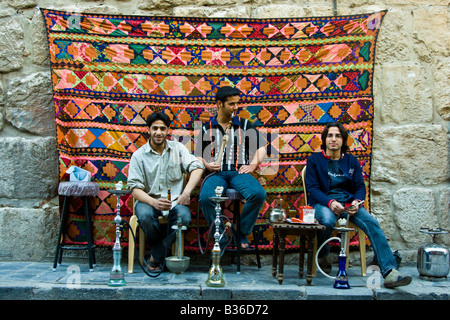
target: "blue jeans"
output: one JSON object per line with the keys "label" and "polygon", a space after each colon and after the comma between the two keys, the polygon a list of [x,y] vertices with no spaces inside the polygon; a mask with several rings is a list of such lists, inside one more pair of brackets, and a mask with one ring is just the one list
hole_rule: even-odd
{"label": "blue jeans", "polygon": [[143,230],[145,235],[146,241],[151,247],[151,253],[154,259],[157,264],[162,264],[166,255],[168,249],[176,238],[176,230],[170,228],[177,223],[178,215],[181,215],[183,225],[188,226],[191,221],[191,214],[189,209],[187,206],[176,204],[169,212],[168,224],[161,225],[158,220],[158,216],[161,216],[161,211],[157,210],[153,207],[145,203],[137,202],[135,206],[135,213],[138,219],[139,225]]}
{"label": "blue jeans", "polygon": [[[377,258],[381,274],[384,276],[387,272],[396,267],[396,263],[392,251],[382,230],[377,220],[364,208],[360,207],[356,214],[350,217],[350,220],[357,226],[365,232],[369,239],[372,247]],[[319,223],[325,226],[326,230],[317,232],[318,246],[319,246],[332,236],[333,228],[335,227],[337,219],[342,218],[347,218],[347,213],[338,216],[331,211],[328,207],[318,204],[314,206],[315,212],[315,217]],[[322,249],[318,256],[326,256],[329,252],[329,246],[325,245]]]}
{"label": "blue jeans", "polygon": [[215,210],[216,204],[209,199],[209,197],[215,197],[215,190],[217,186],[223,186],[224,190],[228,188],[236,189],[245,199],[245,203],[240,216],[240,228],[241,235],[246,236],[251,234],[259,213],[264,204],[266,197],[266,192],[259,182],[250,174],[240,174],[236,171],[220,171],[209,177],[204,181],[199,198],[201,209],[209,225],[213,223],[216,215]]}

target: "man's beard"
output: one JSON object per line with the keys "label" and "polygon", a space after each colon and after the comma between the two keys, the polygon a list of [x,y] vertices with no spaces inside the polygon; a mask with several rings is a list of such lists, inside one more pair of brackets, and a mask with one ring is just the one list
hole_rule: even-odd
{"label": "man's beard", "polygon": [[160,146],[164,145],[166,139],[164,138],[166,137],[161,137],[160,140],[161,138],[161,142],[157,142],[157,138],[153,136],[152,135],[151,140],[152,144],[156,146]]}

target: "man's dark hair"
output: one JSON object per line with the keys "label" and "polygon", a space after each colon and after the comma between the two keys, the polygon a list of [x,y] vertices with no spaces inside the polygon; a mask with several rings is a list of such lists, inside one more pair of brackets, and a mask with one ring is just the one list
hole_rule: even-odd
{"label": "man's dark hair", "polygon": [[234,87],[229,86],[225,86],[219,88],[216,94],[216,101],[220,101],[223,103],[225,103],[226,99],[231,96],[237,96],[241,94],[241,91],[238,89]]}
{"label": "man's dark hair", "polygon": [[156,121],[160,120],[170,129],[171,121],[169,117],[169,116],[164,113],[160,112],[156,113],[153,113],[148,116],[146,120],[146,123],[149,128],[150,128],[152,124]]}
{"label": "man's dark hair", "polygon": [[348,150],[347,140],[348,138],[348,133],[346,129],[344,127],[342,123],[338,122],[334,122],[332,123],[328,123],[323,130],[321,135],[322,143],[321,147],[324,152],[326,149],[326,138],[328,134],[329,128],[333,127],[337,127],[339,130],[343,140],[343,143],[341,149],[341,153],[343,154],[347,152]]}

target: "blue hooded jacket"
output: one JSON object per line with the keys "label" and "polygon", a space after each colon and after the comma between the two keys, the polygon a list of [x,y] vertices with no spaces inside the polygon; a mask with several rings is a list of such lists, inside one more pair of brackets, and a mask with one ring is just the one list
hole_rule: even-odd
{"label": "blue hooded jacket", "polygon": [[[322,151],[311,155],[307,161],[307,166],[305,174],[309,205],[313,206],[319,204],[329,207],[330,203],[334,200],[327,195],[329,191],[330,183],[328,172],[328,164],[331,158]],[[350,197],[349,202],[356,200],[365,200],[366,194],[366,189],[360,164],[355,156],[348,154],[343,154],[339,163],[339,167],[342,171],[346,179],[345,184],[345,190]]]}

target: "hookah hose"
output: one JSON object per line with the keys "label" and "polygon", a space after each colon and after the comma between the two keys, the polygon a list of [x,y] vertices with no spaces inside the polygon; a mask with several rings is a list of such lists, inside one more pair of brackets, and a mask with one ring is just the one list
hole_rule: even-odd
{"label": "hookah hose", "polygon": [[321,249],[329,242],[333,240],[339,240],[337,241],[341,242],[341,239],[338,237],[331,237],[322,244],[318,249],[315,256],[315,262],[318,270],[325,276],[329,278],[334,280],[336,278],[327,274],[321,269],[319,264],[318,261],[318,256],[320,252]]}
{"label": "hookah hose", "polygon": [[[150,277],[155,278],[161,275],[162,274],[165,267],[166,262],[167,250],[165,250],[165,253],[163,263],[161,266],[161,270],[160,270],[153,272],[154,274],[148,272],[145,267],[141,264],[141,262],[140,258],[138,258],[138,261],[141,268],[146,275]],[[135,249],[134,247],[135,253],[135,257],[139,257],[139,253],[136,244],[136,238],[134,233],[131,227],[128,222],[122,219],[122,223],[128,226],[128,227],[132,234],[135,244]],[[166,238],[169,234],[170,229],[168,224],[167,229],[167,233]],[[170,214],[169,212],[169,216],[170,218]]]}

